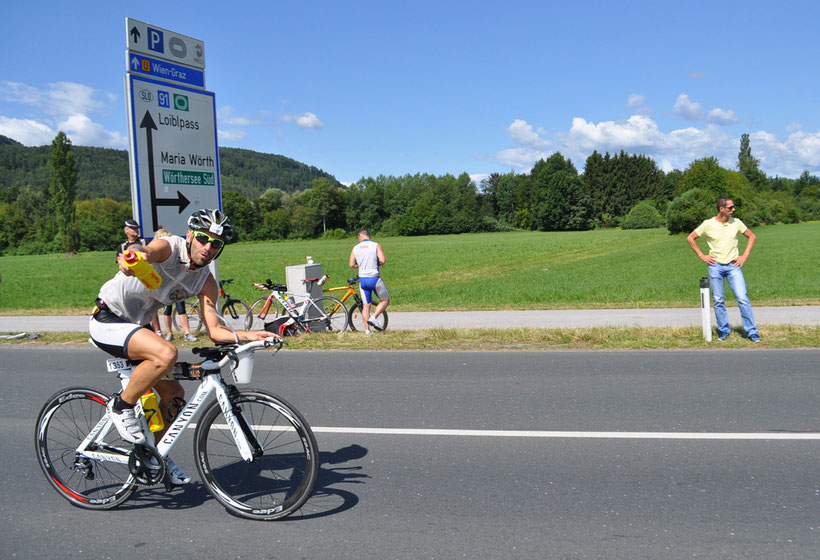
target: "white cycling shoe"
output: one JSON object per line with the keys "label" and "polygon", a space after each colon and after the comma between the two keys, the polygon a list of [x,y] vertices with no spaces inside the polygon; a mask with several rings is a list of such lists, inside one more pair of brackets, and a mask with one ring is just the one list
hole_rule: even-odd
{"label": "white cycling shoe", "polygon": [[371,317],[368,319],[368,323],[373,326],[380,330],[382,330],[383,327],[381,322],[379,319],[374,317]]}
{"label": "white cycling shoe", "polygon": [[144,444],[146,441],[145,435],[142,430],[134,409],[125,409],[121,411],[114,410],[113,406],[116,395],[108,401],[107,408],[109,415],[121,438],[128,442],[135,444]]}
{"label": "white cycling shoe", "polygon": [[166,475],[171,484],[178,486],[188,484],[192,478],[179,468],[170,457],[166,457],[165,461],[166,467]]}

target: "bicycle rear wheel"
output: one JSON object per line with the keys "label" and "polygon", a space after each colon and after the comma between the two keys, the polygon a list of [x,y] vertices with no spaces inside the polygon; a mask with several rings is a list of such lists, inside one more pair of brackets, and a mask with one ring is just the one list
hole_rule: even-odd
{"label": "bicycle rear wheel", "polygon": [[268,297],[262,297],[257,300],[251,305],[245,318],[245,322],[244,326],[245,330],[263,330],[266,323],[273,321],[279,316],[280,310],[276,300],[272,299],[268,311],[263,311]]}
{"label": "bicycle rear wheel", "polygon": [[[185,309],[189,324],[189,331],[192,333],[196,333],[200,332],[203,326],[203,321],[198,304],[193,302],[185,301]],[[179,317],[176,310],[176,306],[174,306],[172,322],[174,328],[179,331],[183,331],[183,329]]]}
{"label": "bicycle rear wheel", "polygon": [[339,300],[329,296],[325,296],[313,300],[313,305],[308,307],[302,320],[303,325],[312,332],[342,332],[349,326],[349,313],[345,305]]}
{"label": "bicycle rear wheel", "polygon": [[230,299],[222,306],[221,313],[223,317],[231,327],[236,331],[245,330],[245,326],[247,315],[249,311],[249,306],[244,302],[237,299]]}
{"label": "bicycle rear wheel", "polygon": [[[39,414],[36,427],[35,442],[39,464],[46,477],[57,492],[76,506],[87,509],[110,509],[127,500],[137,488],[126,462],[122,463],[92,459],[78,455],[76,450],[103,416],[109,396],[89,388],[74,387],[58,392],[46,402]],[[117,454],[127,457],[134,447],[120,438],[113,425],[107,435],[90,450]]]}
{"label": "bicycle rear wheel", "polygon": [[318,477],[319,453],[315,438],[309,426],[300,413],[278,396],[261,390],[250,389],[239,392],[237,397],[231,398],[233,406],[238,406],[256,438],[262,453],[249,463],[242,458],[219,405],[214,402],[204,414],[196,429],[194,449],[197,469],[204,484],[217,500],[231,512],[248,519],[273,520],[284,518],[300,508],[312,494]]}
{"label": "bicycle rear wheel", "polygon": [[[364,331],[364,323],[362,305],[354,305],[350,310],[350,326],[353,331]],[[388,313],[385,309],[380,315],[379,320],[382,324],[381,328],[371,325],[372,329],[378,331],[386,330],[388,323]],[[374,304],[371,308],[371,317],[372,315],[372,311],[375,306]]]}

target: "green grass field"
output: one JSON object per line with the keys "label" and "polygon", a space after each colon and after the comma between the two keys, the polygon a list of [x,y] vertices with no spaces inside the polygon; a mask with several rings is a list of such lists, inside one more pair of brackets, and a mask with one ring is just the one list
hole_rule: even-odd
{"label": "green grass field", "polygon": [[[690,307],[699,303],[699,280],[707,270],[690,249],[682,235],[671,236],[663,229],[649,230],[600,230],[584,232],[519,232],[416,237],[380,238],[389,262],[381,271],[391,294],[391,311],[591,308]],[[59,255],[0,257],[0,315],[86,313],[102,284],[116,272],[114,252],[86,253],[72,259]],[[744,269],[753,305],[815,305],[820,303],[820,260],[817,256],[820,245],[820,222],[754,228],[758,241]],[[272,243],[241,243],[227,247],[220,261],[220,278],[234,278],[230,293],[250,303],[263,294],[252,289],[251,283],[269,278],[284,282],[286,266],[304,263],[308,254],[332,276],[327,287],[340,285],[356,272],[347,265],[354,238],[343,240],[315,240]]]}

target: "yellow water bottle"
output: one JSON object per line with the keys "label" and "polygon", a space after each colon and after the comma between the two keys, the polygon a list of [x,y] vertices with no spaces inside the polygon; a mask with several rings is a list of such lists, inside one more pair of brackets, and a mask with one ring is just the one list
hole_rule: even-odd
{"label": "yellow water bottle", "polygon": [[159,288],[162,283],[162,279],[152,266],[144,258],[142,254],[134,251],[126,250],[123,254],[125,264],[133,271],[135,276],[149,289],[152,290]]}
{"label": "yellow water bottle", "polygon": [[150,429],[153,432],[161,431],[164,427],[164,423],[162,415],[160,411],[157,396],[153,389],[150,389],[141,396],[144,413]]}

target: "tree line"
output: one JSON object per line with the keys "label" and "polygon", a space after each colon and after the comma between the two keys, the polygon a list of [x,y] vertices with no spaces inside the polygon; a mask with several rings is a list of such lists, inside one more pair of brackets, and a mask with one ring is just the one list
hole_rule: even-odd
{"label": "tree line", "polygon": [[[301,188],[268,187],[256,196],[264,178],[257,174],[240,174],[241,165],[222,159],[223,207],[242,241],[345,237],[363,228],[382,236],[444,234],[513,230],[566,231],[600,227],[643,228],[666,227],[670,233],[687,232],[715,213],[715,200],[720,196],[730,196],[737,207],[737,216],[750,226],[820,219],[820,180],[806,171],[797,179],[765,176],[752,154],[748,135],[742,135],[736,170],[722,168],[714,156],[695,160],[685,169],[664,173],[650,157],[622,152],[615,154],[593,152],[586,160],[582,173],[559,152],[537,162],[529,173],[495,173],[476,185],[465,172],[459,176],[422,174],[363,178],[346,188],[329,176],[318,176]],[[49,187],[41,190],[17,186],[0,189],[0,254],[26,254],[61,251],[112,250],[122,238],[122,222],[132,215],[129,203],[108,198],[96,198],[67,202],[72,188],[58,187],[73,175],[62,168],[74,164],[78,170],[73,176],[75,184],[82,164],[62,154],[72,152],[69,140],[59,134],[52,146]],[[60,230],[55,229],[54,218],[59,215]],[[226,172],[233,177],[233,188],[226,179]],[[61,223],[73,220],[71,227]]]}
{"label": "tree line", "polygon": [[[291,192],[311,188],[314,178],[326,177],[334,183],[339,184],[333,176],[317,168],[280,155],[260,153],[245,149],[220,147],[219,151],[221,182],[224,189],[239,191],[248,198],[258,197],[269,188],[277,188],[286,192]],[[124,150],[79,146],[71,146],[78,169],[76,189],[76,200],[107,198],[126,203],[131,200],[128,152]],[[7,188],[30,189],[44,191],[50,179],[52,146],[27,147],[0,134],[0,192]]]}

